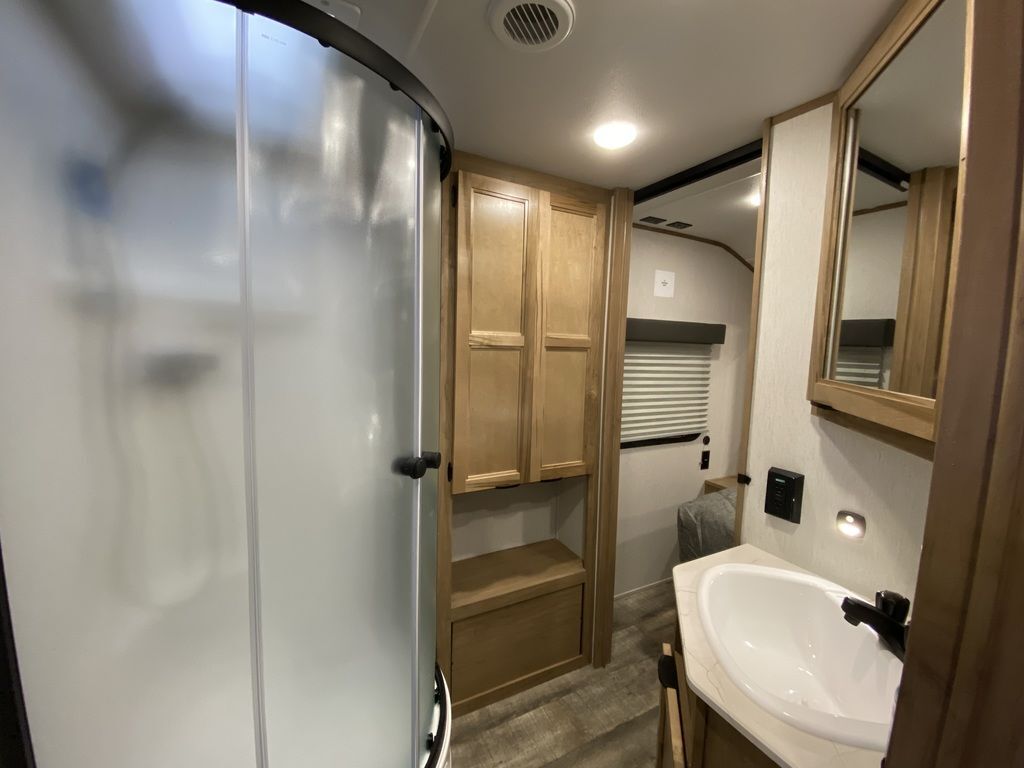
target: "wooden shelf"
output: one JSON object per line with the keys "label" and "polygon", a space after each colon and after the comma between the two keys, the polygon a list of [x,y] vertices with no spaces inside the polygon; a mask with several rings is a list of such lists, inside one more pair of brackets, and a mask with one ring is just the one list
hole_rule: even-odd
{"label": "wooden shelf", "polygon": [[731,488],[738,488],[738,482],[737,475],[705,480],[703,486],[703,493],[706,494]]}
{"label": "wooden shelf", "polygon": [[452,562],[451,620],[456,621],[585,582],[585,571],[582,560],[558,540],[553,539]]}

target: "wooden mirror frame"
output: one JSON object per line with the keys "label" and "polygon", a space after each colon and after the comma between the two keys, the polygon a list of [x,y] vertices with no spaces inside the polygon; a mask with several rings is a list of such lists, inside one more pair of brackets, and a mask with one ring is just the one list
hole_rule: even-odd
{"label": "wooden mirror frame", "polygon": [[[936,399],[847,383],[825,377],[834,297],[841,295],[842,285],[837,279],[837,271],[843,267],[838,248],[843,244],[852,206],[845,205],[845,179],[849,155],[850,109],[930,17],[943,0],[907,0],[835,95],[833,102],[833,117],[825,221],[811,352],[807,397],[816,414],[849,427],[856,428],[916,453],[928,455],[935,439],[937,402],[941,399],[947,354],[950,307],[960,250],[960,222],[963,204],[962,195],[957,195],[944,323],[939,356]],[[964,138],[967,134],[967,98],[963,102],[960,159],[958,173],[961,190],[964,171]],[[968,49],[965,60],[965,84],[970,66]],[[970,19],[972,0],[967,0]]]}

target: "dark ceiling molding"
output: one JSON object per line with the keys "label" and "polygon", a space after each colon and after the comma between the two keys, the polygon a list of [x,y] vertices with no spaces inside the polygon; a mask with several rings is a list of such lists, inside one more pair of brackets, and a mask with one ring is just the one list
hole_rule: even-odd
{"label": "dark ceiling molding", "polygon": [[736,251],[725,243],[715,240],[685,233],[637,223],[633,222],[632,228],[680,238],[715,246],[725,251],[753,273],[754,270],[753,265],[748,262]]}
{"label": "dark ceiling molding", "polygon": [[634,206],[683,187],[713,176],[761,157],[762,149],[762,139],[758,139],[747,144],[715,157],[634,191]]}
{"label": "dark ceiling molding", "polygon": [[857,151],[857,166],[860,171],[900,191],[906,191],[910,180],[910,174],[896,165],[860,146]]}
{"label": "dark ceiling molding", "polygon": [[454,135],[450,120],[434,95],[403,65],[382,48],[349,26],[301,0],[217,0],[242,11],[266,17],[309,35],[326,47],[331,47],[369,68],[387,81],[394,89],[402,92],[425,112],[442,136],[441,179],[445,179],[451,168],[454,145]]}
{"label": "dark ceiling molding", "polygon": [[896,202],[885,204],[853,211],[853,216],[858,216],[882,212],[889,210],[905,207],[908,205],[907,201],[900,201]]}

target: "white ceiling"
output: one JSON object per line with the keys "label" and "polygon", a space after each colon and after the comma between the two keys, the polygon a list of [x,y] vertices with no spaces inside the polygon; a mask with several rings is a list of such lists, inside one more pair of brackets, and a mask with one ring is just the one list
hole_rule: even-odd
{"label": "white ceiling", "polygon": [[[759,200],[760,182],[760,159],[745,164],[637,205],[634,210],[634,221],[638,222],[646,216],[655,216],[666,219],[666,223],[679,220],[692,225],[681,232],[685,234],[715,240],[729,246],[750,263],[753,261],[758,207],[754,200]],[[659,224],[658,228],[670,232],[675,231]]]}
{"label": "white ceiling", "polygon": [[[901,0],[669,0],[576,0],[576,28],[564,43],[548,52],[515,52],[498,41],[487,24],[487,0],[356,0],[363,9],[360,30],[407,63],[439,99],[453,121],[457,148],[591,183],[636,188],[756,139],[763,119],[836,88],[894,13]],[[639,139],[629,148],[612,153],[596,148],[589,136],[596,124],[613,119],[633,120],[640,128]]]}
{"label": "white ceiling", "polygon": [[860,110],[859,129],[860,145],[909,172],[932,166],[956,166],[959,156],[964,80],[964,50],[966,34],[966,0],[945,0],[917,33],[870,86],[855,105]]}
{"label": "white ceiling", "polygon": [[853,210],[857,211],[900,202],[907,202],[908,192],[900,190],[867,174],[862,171],[858,171],[855,181]]}
{"label": "white ceiling", "polygon": [[[900,0],[629,0],[576,0],[576,28],[563,44],[547,52],[520,52],[497,41],[487,21],[488,0],[354,0],[361,9],[359,30],[404,62],[433,90],[453,121],[457,148],[591,183],[637,188],[758,138],[762,119],[836,88],[898,7]],[[596,124],[611,119],[634,120],[641,131],[634,145],[614,153],[597,148],[589,136]],[[96,16],[104,5],[145,7],[149,0],[119,0],[87,5]],[[51,0],[68,15],[82,4],[70,0]],[[119,66],[103,74],[114,80]]]}

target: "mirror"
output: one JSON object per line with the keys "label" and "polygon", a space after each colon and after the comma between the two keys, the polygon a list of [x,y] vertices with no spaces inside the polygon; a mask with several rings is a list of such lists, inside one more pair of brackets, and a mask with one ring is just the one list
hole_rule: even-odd
{"label": "mirror", "polygon": [[843,110],[844,125],[838,194],[832,297],[822,379],[934,399],[938,388],[949,279],[955,258],[955,211],[963,109],[964,59],[967,8],[965,0],[944,0],[870,83]]}

